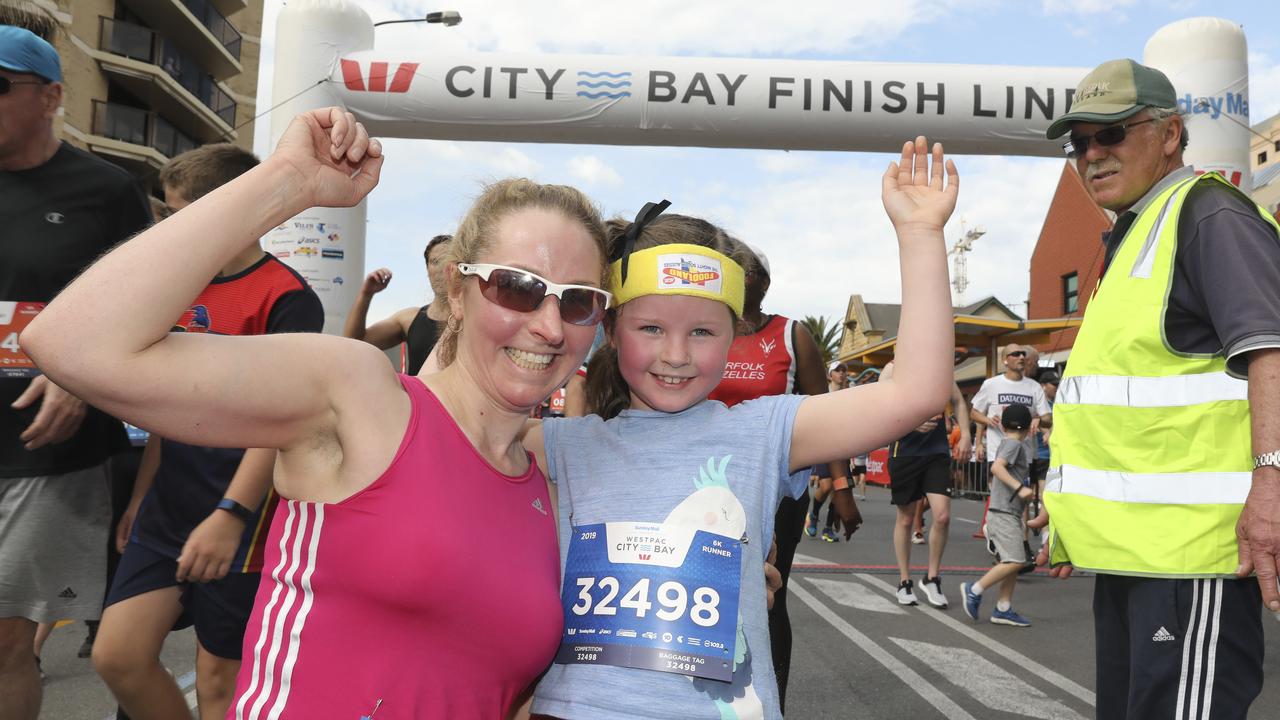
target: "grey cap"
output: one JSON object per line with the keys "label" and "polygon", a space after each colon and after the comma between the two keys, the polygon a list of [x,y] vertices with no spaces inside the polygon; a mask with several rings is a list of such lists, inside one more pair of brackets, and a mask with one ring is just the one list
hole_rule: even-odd
{"label": "grey cap", "polygon": [[1166,75],[1160,71],[1128,59],[1107,61],[1091,71],[1076,88],[1070,111],[1056,119],[1049,126],[1046,135],[1047,139],[1054,139],[1068,132],[1070,124],[1076,122],[1111,123],[1126,119],[1147,107],[1176,108],[1176,96],[1174,88]]}

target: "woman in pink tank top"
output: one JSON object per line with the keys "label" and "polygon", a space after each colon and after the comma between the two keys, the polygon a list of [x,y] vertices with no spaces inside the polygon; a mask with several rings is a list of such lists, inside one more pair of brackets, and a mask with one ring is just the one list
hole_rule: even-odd
{"label": "woman in pink tank top", "polygon": [[[98,408],[171,439],[208,446],[279,448],[274,485],[284,501],[271,526],[263,577],[246,637],[236,693],[228,718],[495,718],[508,714],[552,660],[561,632],[555,500],[518,438],[530,411],[570,376],[582,362],[606,307],[603,223],[593,205],[575,189],[514,179],[493,184],[478,198],[454,236],[448,266],[448,328],[440,343],[439,372],[419,377],[398,376],[377,348],[345,338],[304,334],[233,338],[167,332],[222,264],[273,228],[311,206],[353,206],[376,185],[383,160],[381,147],[350,114],[333,107],[296,117],[270,158],[104,257],[59,296],[23,334],[23,346],[53,381]],[[467,521],[476,505],[486,507],[486,533]]]}

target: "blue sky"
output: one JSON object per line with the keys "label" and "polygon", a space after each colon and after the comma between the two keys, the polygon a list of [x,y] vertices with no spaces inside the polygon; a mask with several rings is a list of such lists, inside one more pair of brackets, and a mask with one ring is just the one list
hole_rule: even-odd
{"label": "blue sky", "polygon": [[[1280,112],[1280,36],[1270,3],[1238,1],[1052,0],[976,0],[814,1],[792,4],[714,0],[626,2],[467,0],[445,5],[371,0],[358,3],[376,20],[421,16],[430,10],[457,9],[465,18],[460,26],[394,25],[377,29],[377,47],[448,53],[519,52],[710,56],[1088,68],[1116,56],[1140,59],[1147,39],[1162,26],[1186,17],[1215,16],[1242,24],[1249,44],[1251,118],[1254,123]],[[791,316],[820,315],[842,317],[851,292],[875,302],[899,302],[896,242],[879,202],[879,180],[890,154],[449,142],[390,139],[382,183],[369,198],[366,268],[391,267],[395,279],[372,303],[371,320],[425,300],[429,293],[420,252],[433,234],[450,231],[484,182],[513,174],[576,185],[593,197],[607,214],[631,215],[648,199],[670,198],[674,211],[703,216],[766,250],[775,275],[764,309]],[[1020,314],[1025,312],[1030,255],[1064,162],[1054,159],[959,155],[962,189],[957,214],[947,229],[948,245],[961,235],[961,218],[988,231],[970,254],[968,302],[992,293]],[[275,23],[281,0],[267,0],[258,111],[268,110]],[[256,129],[258,153],[266,154],[268,117]]]}

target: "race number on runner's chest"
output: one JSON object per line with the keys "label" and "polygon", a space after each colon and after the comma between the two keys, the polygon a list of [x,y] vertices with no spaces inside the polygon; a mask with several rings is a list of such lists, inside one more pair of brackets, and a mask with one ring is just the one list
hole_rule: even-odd
{"label": "race number on runner's chest", "polygon": [[573,527],[562,592],[565,631],[555,662],[563,664],[601,664],[646,669],[724,681],[732,681],[742,564],[742,543],[735,539],[691,527],[654,523],[615,522]]}

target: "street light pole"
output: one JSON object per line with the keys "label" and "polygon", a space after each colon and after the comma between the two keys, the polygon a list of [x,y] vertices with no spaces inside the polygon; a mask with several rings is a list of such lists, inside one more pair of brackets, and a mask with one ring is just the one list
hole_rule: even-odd
{"label": "street light pole", "polygon": [[429,13],[424,17],[381,21],[373,24],[374,27],[390,24],[409,23],[414,23],[423,22],[433,24],[442,24],[448,27],[457,26],[462,20],[462,16],[456,11],[442,11]]}

